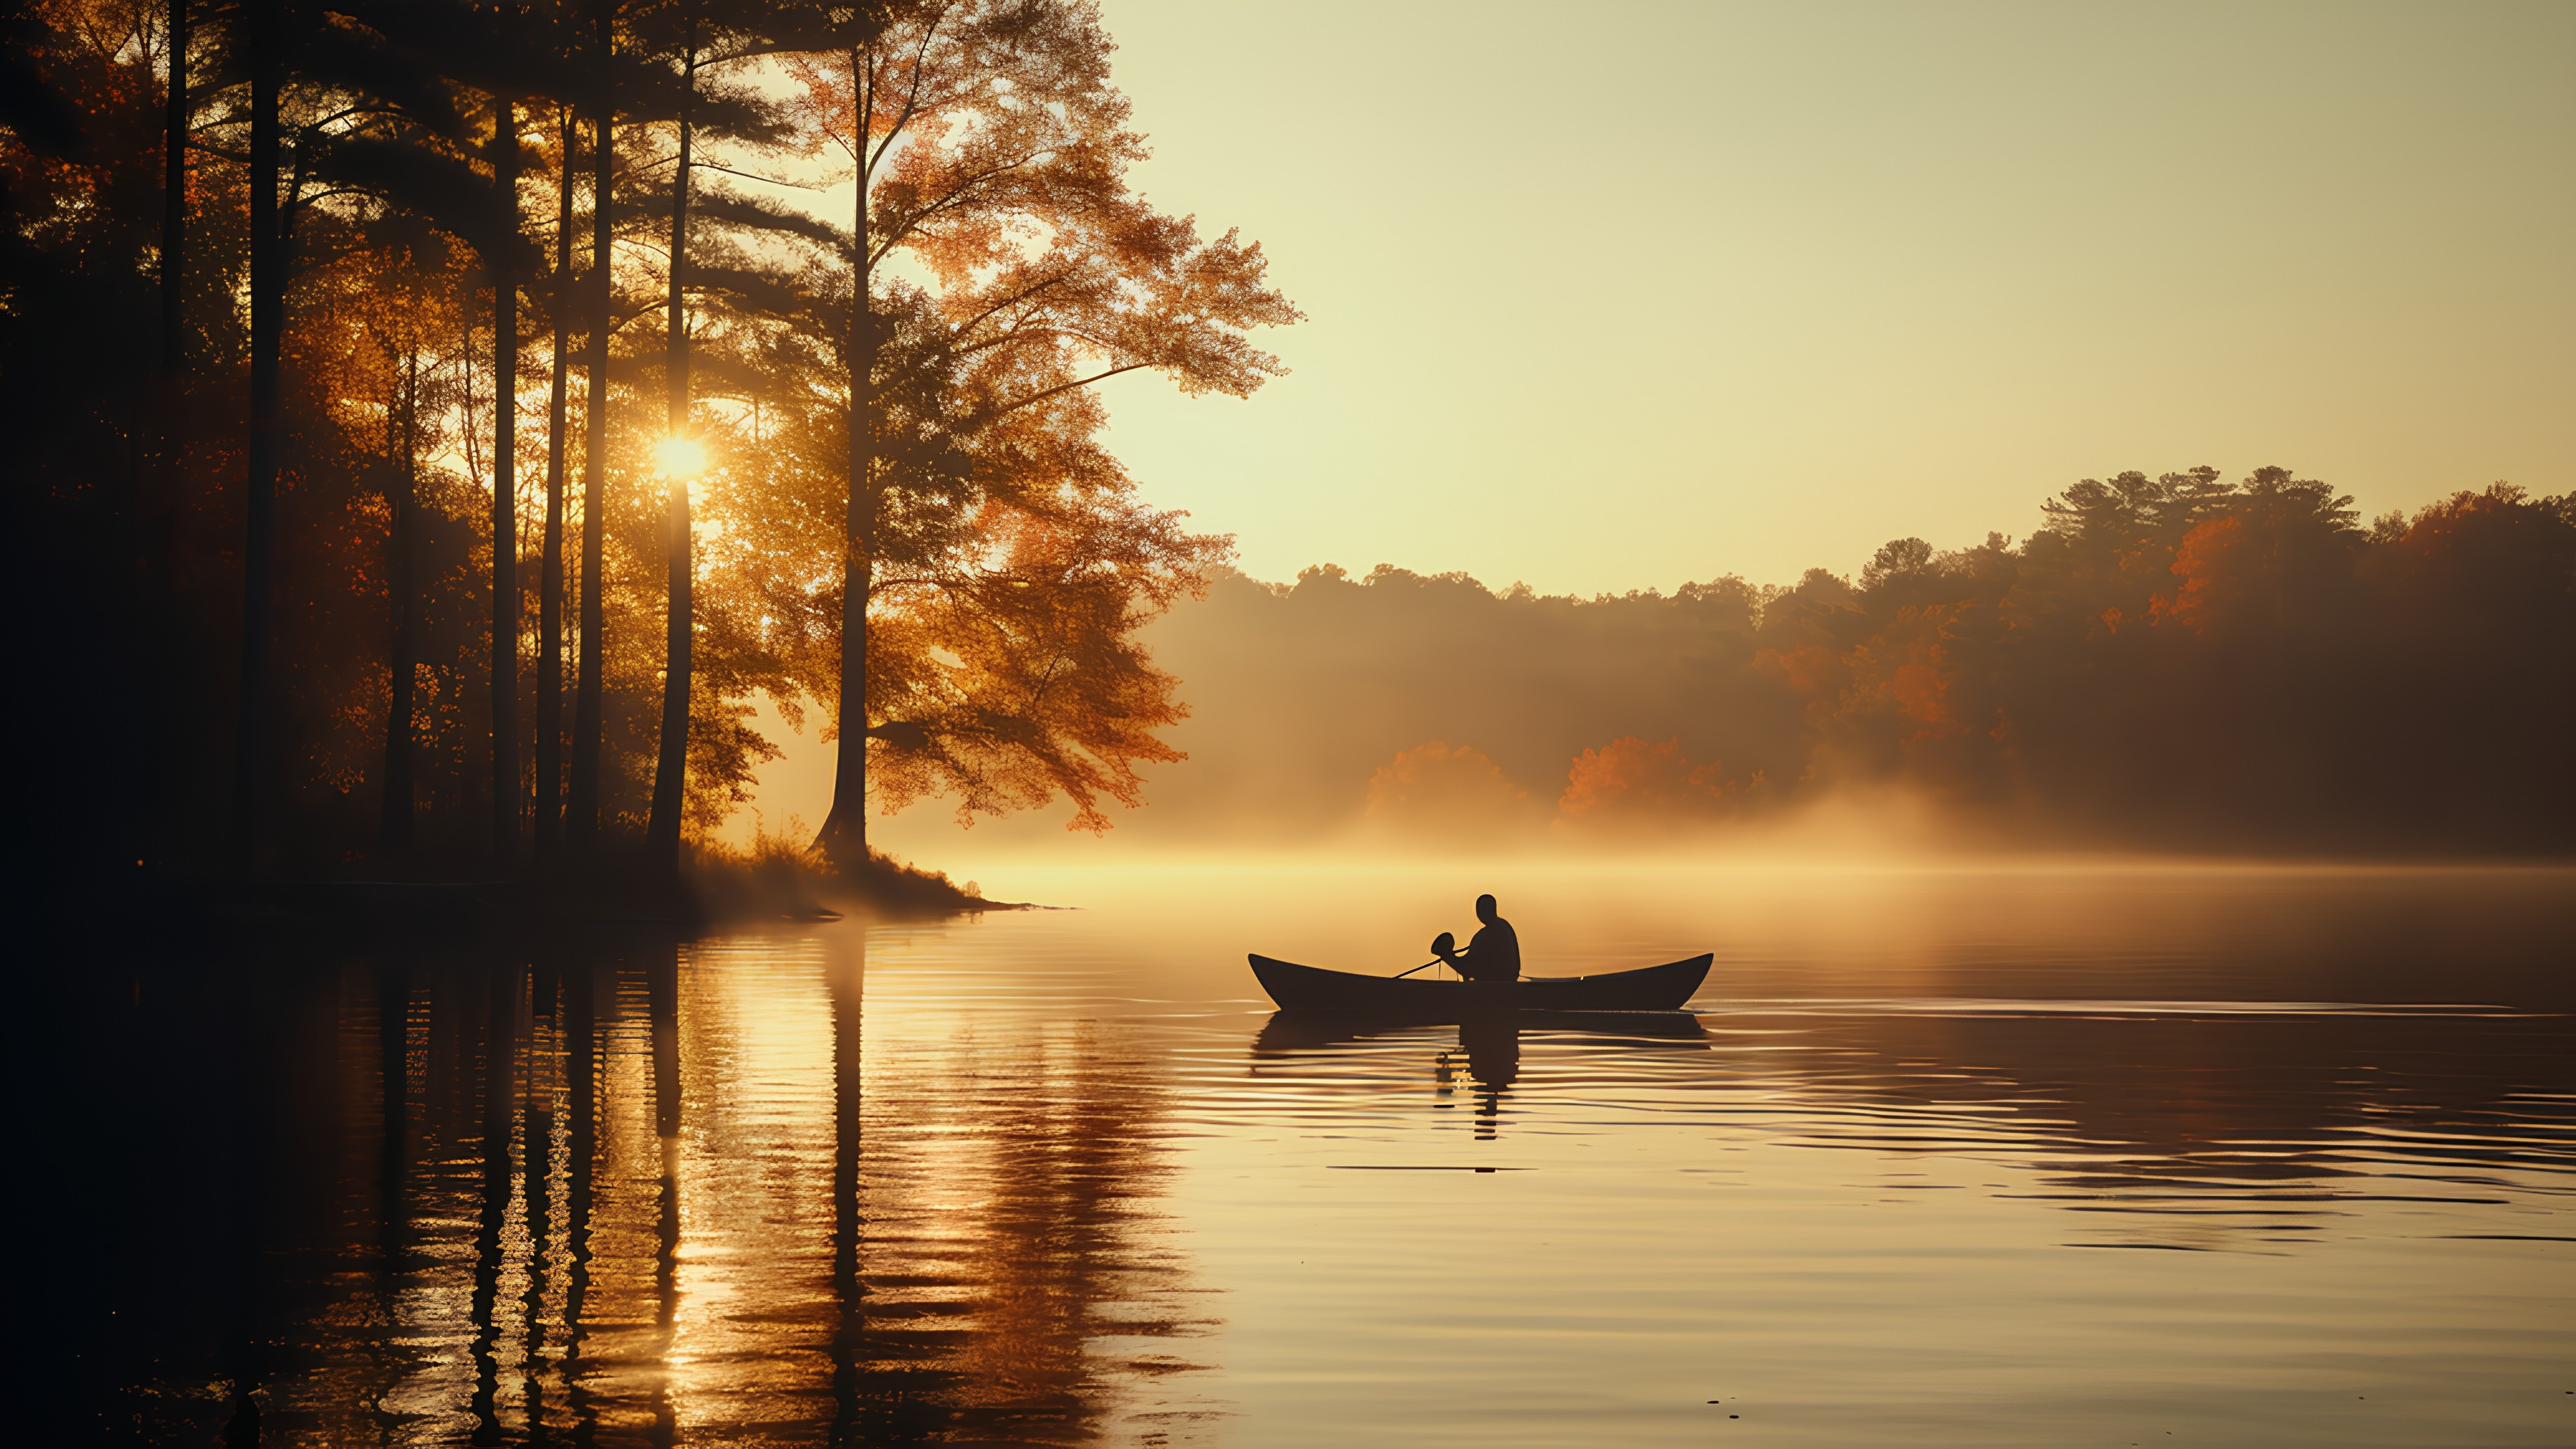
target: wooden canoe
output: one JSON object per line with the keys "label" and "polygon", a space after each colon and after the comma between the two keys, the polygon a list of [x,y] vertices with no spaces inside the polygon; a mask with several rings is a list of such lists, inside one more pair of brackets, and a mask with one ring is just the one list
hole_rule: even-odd
{"label": "wooden canoe", "polygon": [[1515,982],[1481,983],[1423,977],[1392,978],[1325,970],[1252,954],[1248,961],[1267,994],[1284,1010],[1340,1013],[1434,1024],[1492,1011],[1667,1011],[1681,1008],[1701,986],[1713,963],[1710,954],[1645,968],[1590,976],[1527,978]]}

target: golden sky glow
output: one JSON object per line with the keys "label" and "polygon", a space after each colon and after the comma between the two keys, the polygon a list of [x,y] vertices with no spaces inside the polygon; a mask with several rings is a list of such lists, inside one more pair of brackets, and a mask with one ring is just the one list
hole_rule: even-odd
{"label": "golden sky glow", "polygon": [[1239,537],[1245,568],[1274,579],[1327,559],[1360,571],[1379,561],[1580,592],[1675,584],[1731,571],[1774,582],[1816,563],[1850,572],[1886,538],[1916,533],[1945,547],[2034,526],[2039,498],[2082,476],[2213,464],[2232,478],[2273,462],[2337,483],[2372,513],[2502,478],[2554,494],[2576,477],[2576,8],[2564,4],[2414,5],[1294,5],[1104,0],[1120,83],[1157,152],[1138,179],[1158,205],[1260,238],[1309,322],[1263,337],[1296,371],[1247,403],[1182,399],[1145,374],[1112,384],[1116,447],[1156,501]]}

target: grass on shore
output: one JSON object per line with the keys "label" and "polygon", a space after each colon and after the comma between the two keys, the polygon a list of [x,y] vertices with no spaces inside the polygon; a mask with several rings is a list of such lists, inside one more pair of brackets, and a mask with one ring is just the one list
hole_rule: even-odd
{"label": "grass on shore", "polygon": [[710,843],[698,846],[684,874],[702,918],[709,924],[822,919],[855,911],[881,917],[920,918],[1018,908],[1017,904],[985,900],[976,882],[955,883],[944,873],[915,867],[871,847],[865,864],[853,870],[837,866],[812,847],[766,834],[749,848]]}

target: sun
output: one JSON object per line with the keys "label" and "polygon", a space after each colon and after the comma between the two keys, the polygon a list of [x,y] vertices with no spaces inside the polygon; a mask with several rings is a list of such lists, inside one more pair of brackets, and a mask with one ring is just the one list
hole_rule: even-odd
{"label": "sun", "polygon": [[703,445],[692,436],[674,435],[662,439],[656,446],[656,460],[659,473],[664,477],[691,478],[705,471],[706,457]]}

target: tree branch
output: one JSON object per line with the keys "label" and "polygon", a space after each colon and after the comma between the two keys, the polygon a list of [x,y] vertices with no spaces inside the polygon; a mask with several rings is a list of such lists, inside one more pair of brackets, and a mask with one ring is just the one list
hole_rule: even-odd
{"label": "tree branch", "polygon": [[997,410],[982,420],[986,424],[1057,395],[1082,388],[1123,373],[1153,367],[1155,363],[1148,361],[1139,361],[1110,368],[1090,377],[1069,382],[1043,390]]}

